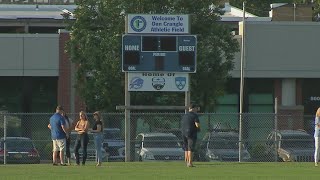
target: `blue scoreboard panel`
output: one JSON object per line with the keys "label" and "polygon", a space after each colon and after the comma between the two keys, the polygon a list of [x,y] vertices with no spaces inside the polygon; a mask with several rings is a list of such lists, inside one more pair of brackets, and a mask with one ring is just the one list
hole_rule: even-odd
{"label": "blue scoreboard panel", "polygon": [[197,40],[195,35],[143,35],[127,34],[122,36],[122,72],[155,72],[159,71],[172,72],[179,72],[196,73],[196,58]]}

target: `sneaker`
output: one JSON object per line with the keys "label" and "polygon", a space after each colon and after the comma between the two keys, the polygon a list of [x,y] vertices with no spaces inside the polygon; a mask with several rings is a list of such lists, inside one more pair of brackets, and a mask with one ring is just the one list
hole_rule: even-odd
{"label": "sneaker", "polygon": [[59,164],[62,166],[67,166],[67,164]]}
{"label": "sneaker", "polygon": [[316,168],[318,165],[318,163],[315,163]]}
{"label": "sneaker", "polygon": [[188,162],[187,167],[196,167],[192,164],[189,164]]}
{"label": "sneaker", "polygon": [[53,166],[58,166],[58,164],[57,163],[53,163]]}

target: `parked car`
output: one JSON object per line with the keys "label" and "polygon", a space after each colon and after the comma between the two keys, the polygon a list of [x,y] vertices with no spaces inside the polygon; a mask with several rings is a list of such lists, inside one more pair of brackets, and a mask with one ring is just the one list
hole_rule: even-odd
{"label": "parked car", "polygon": [[141,133],[137,135],[135,143],[136,153],[136,160],[143,161],[165,161],[184,160],[184,152],[179,141],[179,140],[174,134],[170,133]]}
{"label": "parked car", "polygon": [[103,129],[104,137],[103,147],[105,150],[109,155],[109,161],[124,161],[125,159],[125,144],[124,140],[121,136],[121,132],[119,128],[105,128]]}
{"label": "parked car", "polygon": [[[34,145],[33,141],[29,138],[25,137],[6,137],[6,162],[9,163],[16,163],[21,164],[19,163],[30,164],[39,164],[40,162],[40,158],[39,153],[38,151]],[[4,138],[0,138],[0,162],[3,163],[5,154],[4,153]]]}
{"label": "parked car", "polygon": [[[214,131],[206,134],[205,135],[203,139],[200,143],[199,158],[202,161],[238,161],[239,159],[239,136],[238,132],[232,131]],[[244,146],[243,145],[242,152],[242,161],[249,161],[251,157],[246,147]]]}
{"label": "parked car", "polygon": [[181,140],[182,143],[183,136],[182,138],[182,133],[180,128],[169,128],[171,129],[163,128],[159,128],[155,130],[157,131],[155,132],[167,133],[171,133],[175,135],[175,137],[176,135],[178,139]]}
{"label": "parked car", "polygon": [[268,135],[267,140],[266,146],[267,148],[267,153],[272,157],[278,156],[279,160],[282,161],[286,162],[291,161],[305,161],[309,162],[314,161],[314,140],[313,136],[307,133],[306,131],[302,130],[274,130]]}
{"label": "parked car", "polygon": [[[89,137],[89,142],[87,148],[87,160],[91,161],[95,161],[96,159],[96,149],[94,143],[93,135],[92,133],[88,133]],[[75,141],[77,137],[77,132],[73,131],[72,133],[71,131],[71,140],[70,149],[72,158],[75,159],[75,155],[74,151]],[[104,149],[105,148],[101,148],[102,154],[102,159],[103,161],[107,161],[108,159],[108,155]],[[82,148],[80,148],[79,151],[80,161],[82,157]]]}

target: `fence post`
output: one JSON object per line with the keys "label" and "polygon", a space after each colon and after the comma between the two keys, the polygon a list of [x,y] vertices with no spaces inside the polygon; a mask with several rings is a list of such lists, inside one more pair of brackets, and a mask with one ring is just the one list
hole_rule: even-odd
{"label": "fence post", "polygon": [[211,132],[212,128],[211,127],[211,116],[209,112],[208,116],[208,120],[207,118],[208,122],[207,123],[208,127],[207,131],[210,132]]}
{"label": "fence post", "polygon": [[7,162],[7,157],[6,159],[7,155],[7,145],[6,141],[7,129],[7,125],[6,114],[5,113],[3,114],[4,120],[3,124],[4,130],[4,164],[8,163]]}
{"label": "fence post", "polygon": [[[278,128],[278,101],[276,96],[275,101],[274,109],[275,113],[274,124],[275,132],[277,132]],[[275,133],[275,138],[274,136],[275,143],[275,147],[274,145],[275,154],[274,152],[275,156],[275,162],[279,161],[278,160],[278,145],[279,143],[277,137],[277,133]]]}

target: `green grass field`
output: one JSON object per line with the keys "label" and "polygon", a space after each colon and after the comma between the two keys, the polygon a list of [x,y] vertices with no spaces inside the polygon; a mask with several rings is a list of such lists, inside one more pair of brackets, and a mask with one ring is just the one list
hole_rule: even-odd
{"label": "green grass field", "polygon": [[218,162],[211,163],[195,162],[195,168],[187,168],[183,162],[127,162],[112,162],[108,163],[104,163],[102,167],[95,167],[94,163],[89,163],[85,166],[53,166],[50,164],[26,165],[0,165],[0,180],[15,179],[19,180],[30,179],[44,179],[42,180],[51,179],[59,180],[66,179],[87,179],[91,180],[104,179],[126,179],[130,180],[137,179],[141,180],[156,179],[162,179],[166,180],[173,179],[196,179],[200,180],[207,179],[241,179],[245,180],[252,179],[286,179],[291,180],[302,179],[306,180],[313,179],[320,179],[320,166],[315,168],[313,163],[267,163],[245,162],[241,163],[235,162],[222,163]]}

